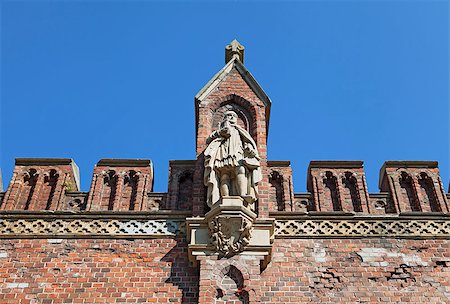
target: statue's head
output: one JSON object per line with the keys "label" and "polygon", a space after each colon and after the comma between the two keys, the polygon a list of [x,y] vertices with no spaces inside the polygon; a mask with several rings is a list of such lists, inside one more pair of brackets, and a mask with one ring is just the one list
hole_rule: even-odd
{"label": "statue's head", "polygon": [[224,114],[224,121],[228,121],[233,124],[237,124],[237,120],[238,116],[234,111],[226,111]]}

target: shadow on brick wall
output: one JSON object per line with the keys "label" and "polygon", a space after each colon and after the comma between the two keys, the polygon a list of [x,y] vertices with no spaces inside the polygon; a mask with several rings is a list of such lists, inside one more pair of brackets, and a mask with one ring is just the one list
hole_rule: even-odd
{"label": "shadow on brick wall", "polygon": [[[177,244],[160,260],[162,261],[171,263],[171,270],[170,277],[165,282],[178,287],[182,292],[182,303],[198,303],[199,287],[199,269],[189,265],[188,254],[188,244],[184,238],[176,238]],[[171,301],[176,301],[180,299],[174,299]]]}

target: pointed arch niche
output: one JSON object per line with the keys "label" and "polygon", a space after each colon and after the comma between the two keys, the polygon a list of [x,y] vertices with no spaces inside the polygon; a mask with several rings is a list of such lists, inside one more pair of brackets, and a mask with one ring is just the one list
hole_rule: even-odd
{"label": "pointed arch niche", "polygon": [[221,278],[219,278],[215,296],[215,302],[213,303],[220,304],[230,303],[237,304],[249,304],[249,293],[245,290],[244,279],[243,274],[234,265],[230,265],[221,270]]}
{"label": "pointed arch niche", "polygon": [[225,112],[230,111],[234,111],[238,116],[238,125],[249,132],[253,139],[257,142],[257,130],[255,122],[256,120],[256,114],[252,105],[248,101],[241,97],[233,94],[228,96],[227,96],[225,100],[219,103],[218,107],[213,111],[212,116],[212,123],[211,130],[216,130],[219,126],[223,119]]}

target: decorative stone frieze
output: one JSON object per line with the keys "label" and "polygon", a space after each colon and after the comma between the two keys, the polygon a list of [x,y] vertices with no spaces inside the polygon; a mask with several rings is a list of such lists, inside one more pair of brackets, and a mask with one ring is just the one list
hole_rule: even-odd
{"label": "decorative stone frieze", "polygon": [[352,237],[362,238],[369,237],[414,238],[445,238],[450,239],[450,217],[442,217],[433,219],[400,217],[398,218],[377,218],[373,217],[365,219],[351,218],[346,218],[338,219],[335,216],[321,219],[312,217],[301,219],[277,219],[275,223],[275,238],[289,237],[298,238],[305,238]]}
{"label": "decorative stone frieze", "polygon": [[181,234],[185,234],[185,214],[158,214],[160,215],[142,213],[134,216],[126,213],[97,213],[79,214],[65,213],[61,212],[52,214],[39,212],[35,213],[25,213],[11,212],[0,214],[0,238],[31,238],[35,237],[42,238],[119,238],[123,237],[130,238],[140,238],[169,237]]}

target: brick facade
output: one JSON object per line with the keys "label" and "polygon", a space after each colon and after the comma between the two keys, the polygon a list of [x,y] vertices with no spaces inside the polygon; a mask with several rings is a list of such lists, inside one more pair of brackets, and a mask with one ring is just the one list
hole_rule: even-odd
{"label": "brick facade", "polygon": [[[150,160],[103,159],[98,162],[93,171],[91,186],[88,192],[80,192],[78,169],[72,159],[17,159],[12,179],[6,191],[0,194],[0,303],[302,303],[306,302],[329,303],[446,303],[450,302],[450,231],[449,194],[445,192],[436,161],[387,161],[380,170],[380,193],[368,193],[363,161],[311,161],[308,171],[307,193],[294,193],[290,161],[267,160],[267,142],[271,101],[243,65],[243,47],[234,41],[226,50],[226,66],[195,96],[196,134],[196,160],[174,160],[169,163],[168,191],[164,193],[153,192],[153,168]],[[247,130],[256,143],[261,160],[262,180],[259,184],[252,238],[267,238],[265,246],[250,244],[240,253],[226,256],[213,252],[211,239],[203,246],[198,245],[201,239],[209,238],[196,228],[207,224],[204,220],[210,210],[207,205],[203,174],[206,139],[216,128],[227,110],[237,112],[240,127]]]}

